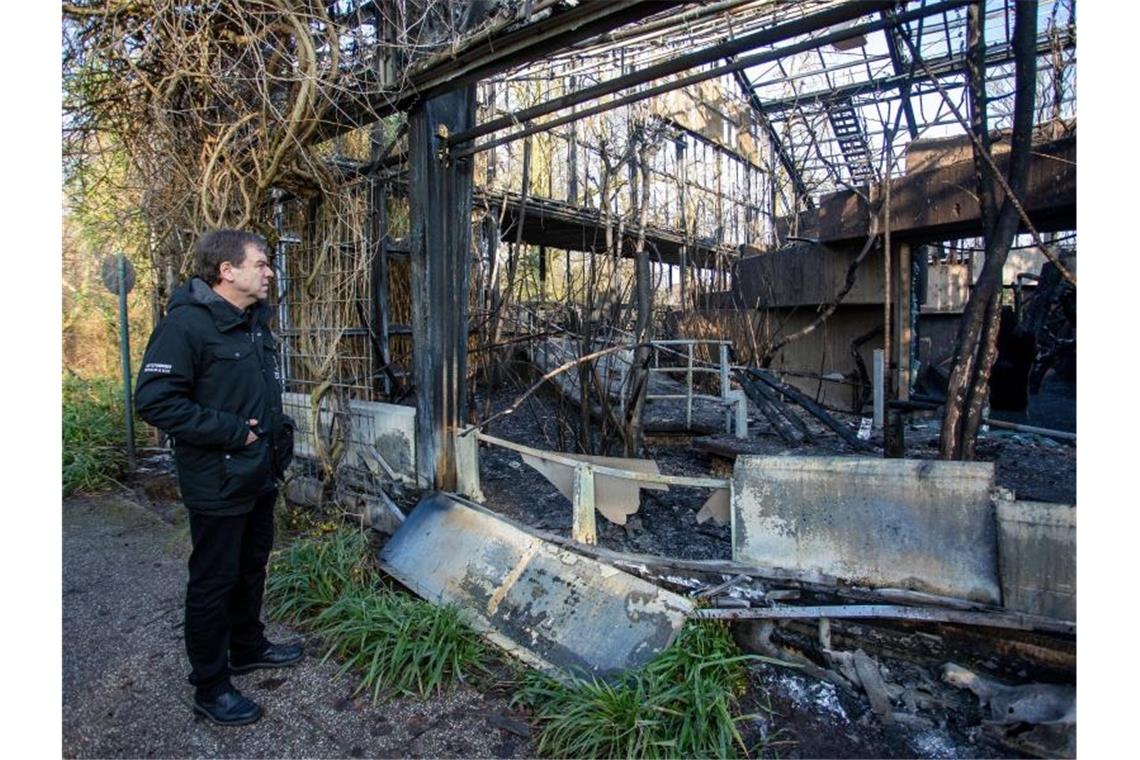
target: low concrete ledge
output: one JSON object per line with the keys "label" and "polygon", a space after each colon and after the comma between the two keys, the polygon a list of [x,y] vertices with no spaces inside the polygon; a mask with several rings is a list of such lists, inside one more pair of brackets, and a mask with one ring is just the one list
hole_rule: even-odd
{"label": "low concrete ledge", "polygon": [[1076,509],[1074,505],[1024,501],[1007,501],[997,503],[998,543],[1003,605],[1011,610],[1069,621],[1076,621]]}
{"label": "low concrete ledge", "polygon": [[[387,403],[353,400],[349,404],[350,424],[350,442],[345,457],[348,462],[368,469],[381,477],[391,477],[407,483],[415,483],[416,474],[415,459],[415,408]],[[298,427],[294,443],[294,454],[315,459],[310,398],[306,393],[283,393],[283,411],[294,419]],[[319,421],[321,428],[326,430],[332,419],[328,407],[320,409]],[[391,475],[386,471],[385,464],[392,469]]]}
{"label": "low concrete ledge", "polygon": [[997,605],[1001,600],[997,562],[997,530],[991,493],[994,483],[993,463],[873,459],[854,457],[788,457],[740,456],[734,465],[733,528],[733,560],[787,568],[876,588],[903,588]]}

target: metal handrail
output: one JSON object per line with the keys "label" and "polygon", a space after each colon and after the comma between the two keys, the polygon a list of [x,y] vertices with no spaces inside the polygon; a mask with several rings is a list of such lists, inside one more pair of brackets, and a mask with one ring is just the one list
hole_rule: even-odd
{"label": "metal handrail", "polygon": [[[649,345],[653,352],[653,366],[648,368],[648,372],[666,375],[684,373],[685,394],[656,394],[646,391],[646,400],[672,400],[684,398],[686,411],[686,428],[691,428],[693,404],[694,399],[704,399],[719,403],[725,408],[725,432],[732,432],[732,409],[737,402],[731,395],[730,374],[734,368],[728,361],[728,349],[732,344],[731,340],[704,338],[678,338],[649,341]],[[720,375],[720,395],[695,392],[693,385],[694,376],[699,373]],[[718,346],[718,363],[705,362],[694,357],[694,348],[698,345]],[[660,367],[660,357],[663,352],[685,358],[685,365],[677,367]],[[550,353],[567,358],[572,354],[544,340],[542,349],[549,364]],[[620,334],[633,340],[632,334],[615,326],[609,326],[611,335]],[[619,396],[619,408],[624,412],[626,395],[622,392]],[[526,314],[529,321],[539,316],[527,308]],[[625,387],[625,372],[623,367],[619,387]],[[608,347],[612,343],[595,338],[594,342]],[[684,346],[685,352],[673,350],[673,346]]]}

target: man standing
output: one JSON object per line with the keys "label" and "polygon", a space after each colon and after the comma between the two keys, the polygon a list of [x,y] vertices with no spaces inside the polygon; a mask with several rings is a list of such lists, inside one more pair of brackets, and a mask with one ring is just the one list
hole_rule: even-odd
{"label": "man standing", "polygon": [[150,337],[136,387],[136,407],[142,419],[173,436],[175,460],[182,496],[189,513],[192,544],[185,607],[185,644],[191,666],[190,683],[196,687],[193,710],[220,725],[245,725],[261,718],[262,707],[239,693],[230,682],[231,673],[291,665],[302,659],[302,646],[272,644],[265,637],[260,617],[268,557],[272,548],[277,477],[287,464],[282,442],[291,450],[291,435],[283,415],[275,346],[267,321],[269,307],[265,301],[273,273],[268,260],[266,239],[253,233],[221,229],[201,236],[194,249],[194,276],[172,294],[166,314]]}

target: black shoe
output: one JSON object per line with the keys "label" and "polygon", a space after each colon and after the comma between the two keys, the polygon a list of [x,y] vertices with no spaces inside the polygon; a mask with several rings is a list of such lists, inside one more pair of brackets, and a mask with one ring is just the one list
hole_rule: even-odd
{"label": "black shoe", "polygon": [[269,644],[259,653],[250,658],[230,658],[230,673],[242,673],[263,668],[279,668],[294,665],[303,658],[303,647],[299,644]]}
{"label": "black shoe", "polygon": [[195,695],[193,706],[194,712],[221,726],[239,726],[254,723],[262,716],[263,711],[259,705],[243,695],[234,688],[219,694],[211,700],[205,700]]}

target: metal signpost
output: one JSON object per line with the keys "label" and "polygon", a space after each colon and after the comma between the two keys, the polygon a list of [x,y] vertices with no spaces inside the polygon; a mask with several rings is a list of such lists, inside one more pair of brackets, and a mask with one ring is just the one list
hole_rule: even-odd
{"label": "metal signpost", "polygon": [[127,295],[133,287],[135,280],[134,268],[124,254],[118,253],[104,258],[101,267],[101,278],[107,289],[118,295],[119,317],[119,325],[127,446],[128,464],[131,471],[135,470],[136,464],[131,385],[129,336],[127,302]]}

